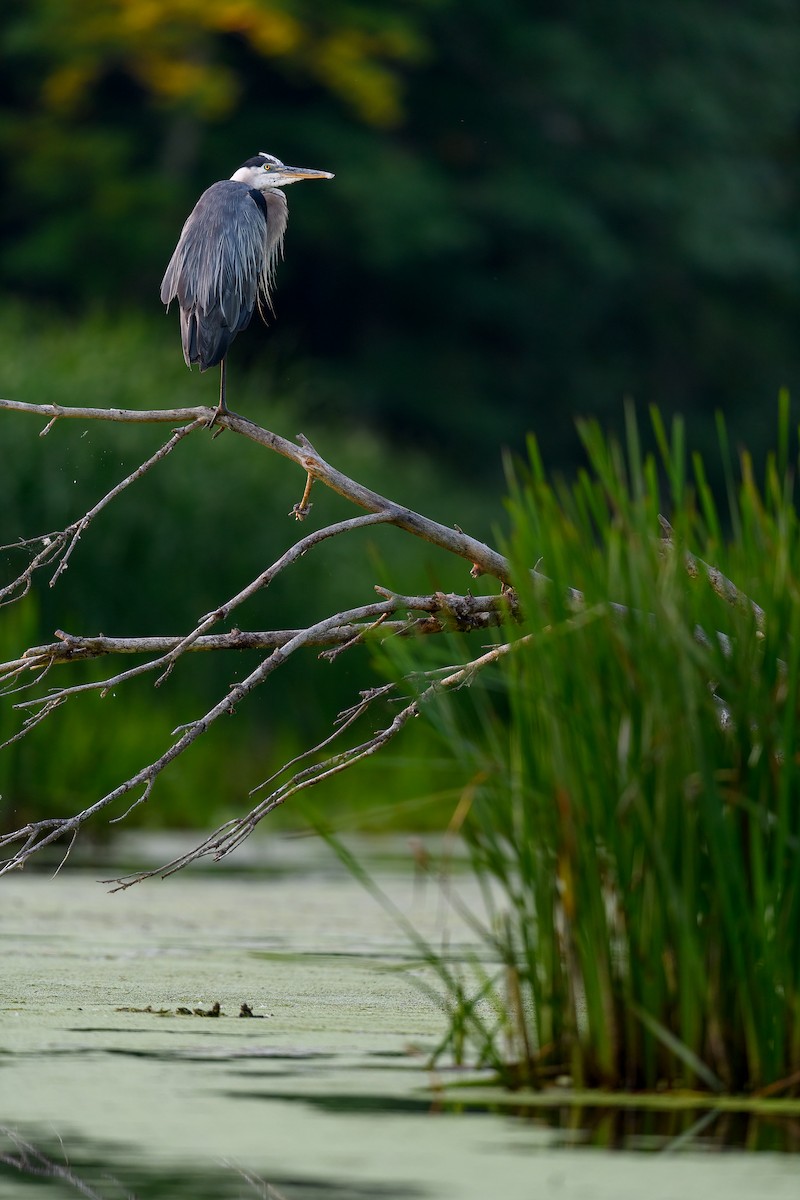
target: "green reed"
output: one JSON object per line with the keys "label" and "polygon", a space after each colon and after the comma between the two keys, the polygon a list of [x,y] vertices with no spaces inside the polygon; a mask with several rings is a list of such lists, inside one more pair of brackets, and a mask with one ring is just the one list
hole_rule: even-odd
{"label": "green reed", "polygon": [[[532,443],[529,467],[515,475],[509,503],[512,533],[508,544],[523,621],[513,632],[516,649],[467,688],[438,701],[434,716],[469,780],[457,818],[491,913],[482,933],[500,967],[475,975],[472,994],[458,977],[450,1051],[473,1035],[474,1051],[511,1083],[542,1084],[564,1074],[576,1085],[621,1088],[692,1087],[800,1096],[800,740],[798,736],[798,672],[800,668],[800,532],[794,494],[796,447],[791,451],[787,399],[781,399],[777,450],[768,459],[759,484],[746,452],[734,461],[720,422],[720,442],[728,484],[725,502],[718,511],[699,460],[688,456],[679,420],[668,431],[653,412],[653,452],[644,453],[634,417],[629,414],[625,447],[608,440],[593,423],[581,426],[589,466],[571,483],[549,480]],[[659,515],[668,519],[673,535],[663,538]],[[739,589],[705,570],[710,563]]]}

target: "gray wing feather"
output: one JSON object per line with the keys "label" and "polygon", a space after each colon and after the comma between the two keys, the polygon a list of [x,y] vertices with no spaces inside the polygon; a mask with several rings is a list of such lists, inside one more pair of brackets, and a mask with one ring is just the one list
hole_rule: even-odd
{"label": "gray wing feather", "polygon": [[185,224],[161,284],[161,299],[168,306],[173,299],[178,298],[183,351],[186,364],[199,363],[202,370],[218,364],[225,355],[235,335],[247,327],[261,295],[267,298],[270,279],[270,257],[267,251],[267,217],[246,186],[233,181],[223,181],[213,185],[203,193]]}

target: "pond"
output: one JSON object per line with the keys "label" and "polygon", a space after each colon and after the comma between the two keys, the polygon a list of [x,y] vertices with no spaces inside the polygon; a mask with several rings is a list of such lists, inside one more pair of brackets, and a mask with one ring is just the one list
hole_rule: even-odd
{"label": "pond", "polygon": [[[800,1169],[793,1155],[709,1152],[716,1144],[700,1120],[695,1138],[621,1138],[623,1149],[613,1154],[591,1146],[575,1123],[448,1107],[440,1091],[454,1071],[430,1072],[425,1059],[443,1032],[442,1015],[414,983],[426,970],[414,964],[413,951],[388,914],[323,852],[298,853],[289,842],[274,843],[284,868],[225,874],[217,870],[195,871],[112,894],[87,871],[10,875],[0,881],[2,972],[0,1055],[0,1197],[219,1198],[303,1200],[345,1197],[473,1198],[648,1199],[770,1196],[774,1200],[798,1196]],[[381,887],[422,932],[457,956],[476,950],[474,935],[431,880],[386,863],[375,868]],[[459,892],[478,910],[479,894],[468,878],[458,879]],[[636,1153],[629,1147],[638,1144],[679,1153]]]}

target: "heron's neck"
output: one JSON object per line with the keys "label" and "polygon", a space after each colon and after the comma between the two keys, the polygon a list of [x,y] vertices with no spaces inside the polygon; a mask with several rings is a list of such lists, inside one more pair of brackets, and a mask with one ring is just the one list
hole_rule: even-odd
{"label": "heron's neck", "polygon": [[267,253],[270,258],[277,256],[280,252],[285,232],[288,222],[288,205],[286,196],[282,190],[276,189],[265,189],[262,193],[267,206]]}

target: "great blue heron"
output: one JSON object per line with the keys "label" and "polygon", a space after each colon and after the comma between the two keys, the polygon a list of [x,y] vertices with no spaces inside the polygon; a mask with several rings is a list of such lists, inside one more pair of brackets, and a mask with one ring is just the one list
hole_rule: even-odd
{"label": "great blue heron", "polygon": [[183,352],[187,365],[199,363],[201,372],[220,363],[220,397],[216,416],[226,411],[226,356],[232,340],[249,324],[256,306],[271,306],[270,297],[276,262],[281,250],[288,219],[288,202],[281,188],[302,179],[333,179],[330,172],[287,166],[275,157],[264,152],[247,160],[229,179],[212,184],[202,195],[186,221],[161,284],[161,300],[168,306],[173,299],[178,298]]}

